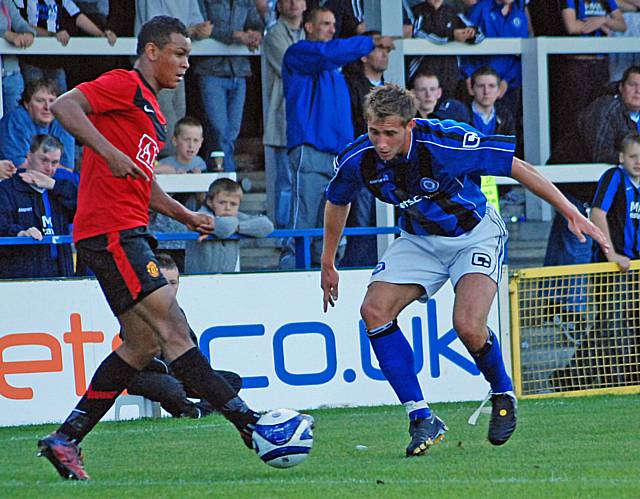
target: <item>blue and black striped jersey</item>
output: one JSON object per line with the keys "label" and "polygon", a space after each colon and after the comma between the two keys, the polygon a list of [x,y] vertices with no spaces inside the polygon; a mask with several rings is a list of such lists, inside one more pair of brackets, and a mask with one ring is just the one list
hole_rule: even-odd
{"label": "blue and black striped jersey", "polygon": [[[640,191],[631,181],[625,169],[621,166],[617,166],[606,171],[600,178],[592,206],[599,208],[605,212],[613,247],[616,253],[624,255],[632,259],[640,258],[640,235],[639,231],[640,217]],[[594,253],[597,261],[606,261],[603,254],[598,253],[597,245],[594,245]]]}
{"label": "blue and black striped jersey", "polygon": [[335,160],[335,174],[327,188],[327,198],[331,203],[339,205],[349,204],[364,184],[377,198],[401,209],[400,227],[407,232],[418,235],[439,235],[453,237],[462,235],[474,228],[485,215],[486,199],[480,188],[479,176],[484,175],[510,176],[516,137],[500,135],[485,136],[469,125],[450,120],[416,119],[416,125],[412,131],[411,144],[406,156],[387,161],[380,159],[367,135],[363,135],[347,147]]}

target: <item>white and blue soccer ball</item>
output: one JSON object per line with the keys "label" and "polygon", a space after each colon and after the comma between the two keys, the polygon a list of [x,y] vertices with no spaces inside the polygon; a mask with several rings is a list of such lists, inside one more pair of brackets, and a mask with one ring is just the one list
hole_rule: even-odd
{"label": "white and blue soccer ball", "polygon": [[313,445],[313,419],[307,415],[302,415],[293,409],[277,409],[265,413],[258,421],[252,436],[253,447],[258,455],[266,464],[278,468],[288,468],[299,464],[306,459]]}

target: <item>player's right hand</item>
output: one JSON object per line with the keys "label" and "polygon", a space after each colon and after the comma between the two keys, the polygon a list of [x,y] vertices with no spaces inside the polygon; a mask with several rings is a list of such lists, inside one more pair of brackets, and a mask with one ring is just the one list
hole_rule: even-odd
{"label": "player's right hand", "polygon": [[115,177],[121,178],[132,177],[135,179],[142,178],[146,181],[149,181],[149,176],[138,166],[135,163],[132,159],[122,152],[114,148],[113,154],[107,161],[109,168]]}
{"label": "player's right hand", "polygon": [[191,220],[186,224],[189,229],[201,233],[200,237],[198,238],[198,242],[201,242],[206,239],[208,235],[212,234],[215,227],[215,222],[214,218],[209,215],[205,213],[191,212]]}
{"label": "player's right hand", "polygon": [[326,314],[328,309],[328,305],[335,306],[335,303],[338,299],[338,293],[339,275],[334,265],[329,266],[322,266],[321,271],[321,287],[323,291],[323,309]]}

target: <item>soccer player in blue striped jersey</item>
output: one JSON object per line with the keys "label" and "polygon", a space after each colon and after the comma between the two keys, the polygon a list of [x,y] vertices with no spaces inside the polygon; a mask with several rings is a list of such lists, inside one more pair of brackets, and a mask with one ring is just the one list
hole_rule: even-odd
{"label": "soccer player in blue striped jersey", "polygon": [[555,187],[526,162],[514,157],[515,138],[511,136],[485,136],[468,125],[449,120],[415,119],[416,103],[412,93],[396,85],[388,84],[376,88],[367,96],[364,109],[369,131],[350,145],[336,158],[335,174],[327,189],[321,276],[324,311],[338,299],[339,276],[334,263],[337,248],[353,196],[363,184],[380,200],[396,206],[400,212],[401,236],[391,244],[374,270],[361,309],[371,344],[382,371],[408,413],[411,440],[406,449],[407,456],[419,456],[444,437],[447,427],[429,408],[415,373],[412,349],[397,324],[397,315],[414,300],[426,301],[450,278],[455,290],[453,321],[456,332],[491,387],[492,414],[487,438],[495,445],[504,444],[516,428],[516,401],[511,380],[506,372],[497,338],[487,326],[487,318],[499,282],[507,232],[501,218],[487,202],[479,187],[481,175],[510,176],[550,203],[569,220],[569,227],[583,242],[587,233],[607,251],[607,243],[601,231],[581,214]]}
{"label": "soccer player in blue striped jersey", "polygon": [[595,225],[601,229],[607,239],[611,249],[605,256],[598,247],[594,248],[594,261],[611,261],[617,263],[621,271],[628,272],[630,265],[630,260],[640,258],[640,231],[638,226],[640,218],[640,134],[632,133],[625,136],[620,143],[619,158],[619,165],[606,171],[600,178],[592,206],[591,219]]}

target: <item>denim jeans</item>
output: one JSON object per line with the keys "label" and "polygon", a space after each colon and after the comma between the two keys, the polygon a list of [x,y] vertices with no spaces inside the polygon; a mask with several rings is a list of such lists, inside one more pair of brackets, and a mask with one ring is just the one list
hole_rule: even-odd
{"label": "denim jeans", "polygon": [[24,82],[20,72],[16,72],[2,77],[3,114],[5,115],[17,107],[24,89]]}
{"label": "denim jeans", "polygon": [[276,228],[282,229],[288,227],[291,204],[292,191],[291,182],[291,170],[286,147],[265,146],[265,163],[267,171],[268,199],[268,204],[273,206],[272,214]]}
{"label": "denim jeans", "polygon": [[[324,224],[324,210],[326,202],[325,190],[334,174],[333,166],[334,154],[320,151],[309,145],[301,145],[290,150],[288,154],[292,176],[292,203],[290,214],[289,228],[295,229],[322,228]],[[281,252],[280,263],[280,269],[289,269],[295,267],[295,248],[293,239],[290,239]],[[322,250],[322,237],[317,237],[312,239],[311,248],[311,262],[313,267],[319,267]],[[338,250],[338,260],[343,256],[346,240],[343,235]]]}
{"label": "denim jeans", "polygon": [[22,62],[20,64],[25,83],[43,78],[48,78],[56,81],[60,94],[61,94],[67,91],[66,75],[63,68],[41,68]]}
{"label": "denim jeans", "polygon": [[224,166],[224,171],[230,172],[236,170],[233,154],[236,141],[240,131],[246,90],[246,82],[244,78],[209,76],[199,76],[199,84],[204,108],[206,112],[206,118],[209,137],[207,137],[206,155],[208,158],[210,151],[221,150],[225,153]]}
{"label": "denim jeans", "polygon": [[[569,229],[567,220],[560,214],[556,212],[552,223],[544,262],[544,266],[570,265],[577,264],[586,264],[592,262],[592,239],[585,235],[587,242],[581,243],[578,239]],[[548,293],[549,297],[554,297],[563,310],[569,312],[582,312],[586,309],[587,293],[586,278],[580,275],[549,281],[551,288]],[[584,216],[588,216],[585,205],[567,192],[563,192],[567,198]],[[565,289],[566,296],[558,296],[555,289]]]}
{"label": "denim jeans", "polygon": [[[581,243],[575,235],[569,230],[567,220],[560,214],[556,212],[552,224],[549,236],[544,262],[544,266],[583,264],[590,263],[592,255],[592,239],[588,236],[584,236],[588,239],[585,243]],[[564,192],[564,194],[571,203],[578,208],[581,214],[588,217],[585,205],[569,193]]]}

